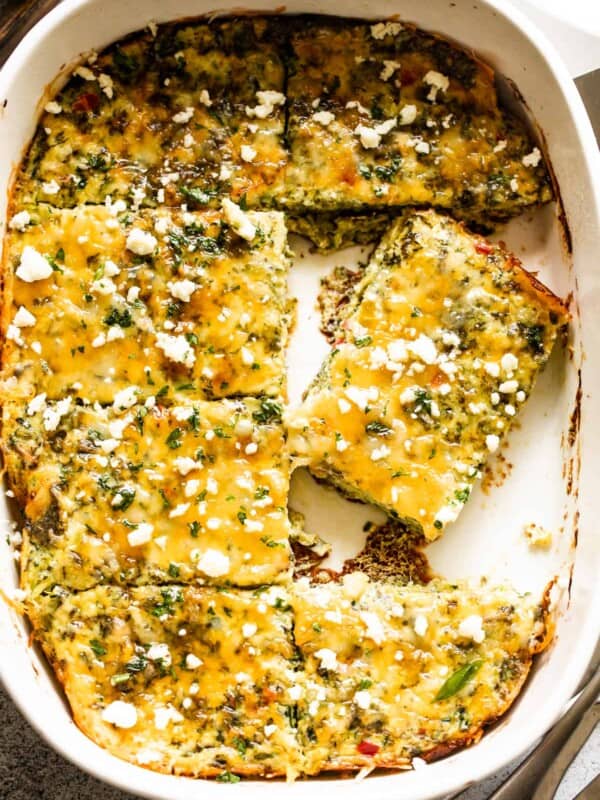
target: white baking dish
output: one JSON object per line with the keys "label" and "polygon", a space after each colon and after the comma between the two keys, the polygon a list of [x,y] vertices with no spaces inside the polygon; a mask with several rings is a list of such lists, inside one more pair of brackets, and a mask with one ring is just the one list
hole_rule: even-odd
{"label": "white baking dish", "polygon": [[[489,574],[496,579],[508,578],[520,587],[538,591],[553,574],[567,575],[574,560],[570,597],[564,592],[555,645],[541,657],[516,707],[476,746],[416,772],[373,775],[362,785],[350,780],[315,780],[285,786],[278,782],[243,781],[235,790],[223,785],[155,774],[108,755],[79,732],[44,660],[28,643],[29,629],[8,603],[0,602],[0,672],[7,689],[33,726],[59,751],[88,772],[140,795],[167,800],[218,796],[233,791],[264,800],[285,794],[288,799],[320,792],[350,800],[367,792],[373,798],[432,800],[460,790],[494,772],[530,747],[558,717],[584,673],[600,631],[600,539],[595,532],[600,510],[600,277],[597,261],[600,250],[600,161],[592,131],[578,94],[554,50],[518,12],[502,3],[405,0],[346,0],[344,14],[380,19],[395,14],[471,47],[517,84],[546,140],[560,188],[573,245],[572,257],[565,251],[555,207],[548,207],[515,222],[499,234],[557,293],[573,296],[571,355],[556,353],[539,383],[518,428],[511,434],[507,458],[514,466],[498,487],[476,492],[460,520],[430,552],[434,567],[449,577]],[[4,217],[6,193],[12,171],[34,129],[36,111],[49,81],[83,52],[99,48],[152,20],[159,22],[212,11],[209,0],[66,0],[28,35],[0,73],[0,218]],[[357,258],[354,251],[324,259],[310,256],[292,268],[291,288],[300,298],[300,322],[290,353],[292,402],[314,372],[325,346],[316,333],[314,298],[319,276],[333,264]],[[296,476],[293,491],[293,504],[306,513],[308,524],[338,542],[337,557],[357,549],[361,522],[374,515],[313,486],[304,474]],[[5,535],[10,530],[11,510],[1,498],[0,587],[8,597],[17,585],[17,569]],[[553,531],[553,545],[548,553],[532,552],[522,535],[523,524],[536,521]],[[341,10],[335,3],[293,0],[285,8],[291,13]],[[268,0],[247,1],[245,9],[275,10],[277,4]],[[581,429],[576,431],[576,399],[581,401]],[[579,529],[577,550],[572,547],[575,528]],[[579,369],[582,391],[577,394]]]}

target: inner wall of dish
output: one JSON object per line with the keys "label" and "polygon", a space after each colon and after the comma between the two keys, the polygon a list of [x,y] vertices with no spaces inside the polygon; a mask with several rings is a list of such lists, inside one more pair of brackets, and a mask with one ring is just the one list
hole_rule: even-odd
{"label": "inner wall of dish", "polygon": [[[573,454],[567,450],[567,434],[575,400],[580,353],[579,322],[575,316],[572,333],[573,357],[559,347],[541,378],[526,409],[509,438],[505,456],[511,467],[492,466],[494,474],[509,473],[486,493],[479,486],[460,519],[443,539],[427,550],[434,568],[450,578],[487,574],[497,580],[508,578],[522,589],[539,590],[550,576],[568,567],[572,556],[574,494],[567,495],[565,468]],[[0,120],[4,157],[0,166],[0,211],[3,218],[11,172],[33,131],[36,117],[25,110],[37,107],[49,78],[80,53],[102,46],[139,27],[145,21],[129,7],[113,2],[102,5],[87,2],[79,19],[71,18],[64,24],[59,35],[50,36],[43,46],[30,52],[20,68],[5,72],[0,104],[7,98]],[[539,97],[535,88],[545,84],[547,97],[553,80],[522,33],[508,54],[501,44],[509,23],[498,20],[487,26],[463,8],[455,9],[448,3],[421,4],[409,1],[403,5],[401,16],[425,28],[440,31],[463,43],[476,42],[479,54],[518,83],[548,140],[551,159],[559,177],[568,214],[576,214],[576,180],[568,148],[562,144],[569,136],[569,108],[558,94],[554,108]],[[538,271],[542,281],[563,297],[576,291],[573,271],[564,247],[554,204],[516,220],[498,231],[494,238],[505,241],[530,270]],[[307,513],[308,529],[318,526],[325,538],[332,540],[339,558],[356,551],[363,540],[362,525],[365,519],[376,519],[373,512],[348,503],[327,490],[316,490],[306,483],[306,476],[296,476],[291,505]],[[340,262],[350,266],[365,258],[365,251],[358,248],[325,257],[308,254],[295,262],[290,280],[291,291],[308,309],[313,307],[319,278]],[[298,328],[290,348],[290,390],[292,402],[315,372],[326,345],[318,330],[318,318],[313,308],[310,329],[304,328],[301,348]],[[199,12],[198,4],[187,1],[166,5],[156,0],[145,5],[145,18],[162,21]],[[553,545],[547,552],[530,550],[522,530],[528,522],[539,523],[553,532]],[[54,696],[48,701],[56,713],[62,706],[52,691],[54,682],[46,665],[33,655],[40,676],[22,675],[21,681]],[[0,541],[0,586],[10,589],[17,584],[17,573],[4,535]],[[346,15],[384,17],[397,10],[384,1],[368,5],[357,1],[343,10]],[[555,646],[563,654],[549,665],[556,677],[569,658],[567,637]],[[290,13],[323,11],[316,3],[293,3],[288,8]],[[11,627],[15,642],[26,643],[24,623],[17,619],[18,628]],[[5,498],[1,498],[0,515],[5,529],[12,517]],[[514,712],[526,721],[528,698]],[[440,768],[427,770],[434,783]],[[306,246],[297,239],[293,246],[298,251]],[[479,750],[493,745],[493,739],[478,746]],[[246,5],[265,9],[264,1]],[[466,752],[457,758],[474,757]],[[518,58],[520,50],[529,57]],[[64,724],[71,725],[65,712]],[[440,18],[447,27],[441,30]]]}

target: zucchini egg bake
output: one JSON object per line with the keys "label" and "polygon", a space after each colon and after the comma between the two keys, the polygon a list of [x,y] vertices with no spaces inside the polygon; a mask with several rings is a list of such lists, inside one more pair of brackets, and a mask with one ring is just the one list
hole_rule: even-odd
{"label": "zucchini egg bake", "polygon": [[[407,23],[319,17],[253,16],[153,25],[85,58],[46,102],[34,137],[15,176],[3,249],[2,446],[7,483],[21,515],[20,596],[37,640],[55,671],[82,732],[115,755],[151,770],[234,783],[245,777],[301,778],[326,771],[366,773],[375,768],[411,769],[473,743],[510,707],[527,678],[533,659],[553,638],[550,583],[542,595],[521,594],[509,586],[431,576],[420,548],[452,528],[490,454],[499,449],[569,319],[568,308],[503,246],[489,243],[480,232],[553,198],[548,167],[526,124],[499,103],[493,70],[467,50]],[[324,321],[332,349],[296,408],[286,402],[286,351],[296,312],[286,284],[293,260],[287,232],[302,234],[323,252],[377,241],[370,259],[350,279],[342,270],[331,279]],[[328,549],[316,532],[306,533],[288,506],[289,477],[298,465],[350,499],[376,505],[388,514],[385,537],[397,540],[398,563],[351,558],[340,571],[311,569]],[[300,549],[320,553],[300,569]]]}

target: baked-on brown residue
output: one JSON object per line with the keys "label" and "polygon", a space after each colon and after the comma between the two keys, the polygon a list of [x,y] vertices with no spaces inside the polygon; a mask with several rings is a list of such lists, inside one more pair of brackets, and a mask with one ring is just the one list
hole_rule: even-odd
{"label": "baked-on brown residue", "polygon": [[330,273],[321,280],[321,287],[318,297],[318,304],[321,316],[320,329],[330,343],[334,343],[337,337],[342,314],[352,295],[355,286],[362,276],[362,270],[351,270],[344,266],[336,266]]}
{"label": "baked-on brown residue", "polygon": [[391,519],[380,525],[368,522],[368,535],[363,549],[354,557],[345,561],[341,575],[356,571],[362,571],[374,580],[402,583],[412,582],[422,584],[428,583],[433,576],[428,560],[423,551],[426,541],[423,536],[398,521]]}

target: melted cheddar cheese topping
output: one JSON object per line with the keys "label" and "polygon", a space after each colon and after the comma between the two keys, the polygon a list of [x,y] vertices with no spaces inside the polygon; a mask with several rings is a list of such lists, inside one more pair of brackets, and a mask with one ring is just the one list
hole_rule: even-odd
{"label": "melted cheddar cheese topping", "polygon": [[6,404],[4,411],[4,435],[8,441],[7,464],[16,495],[22,505],[28,522],[25,532],[22,575],[24,587],[38,594],[60,584],[78,590],[109,582],[128,584],[178,582],[258,585],[286,578],[290,561],[287,504],[289,467],[280,420],[281,408],[270,399],[210,402],[174,397],[169,408],[133,394],[117,398],[112,409],[71,406],[61,417],[61,401],[53,402],[38,396],[25,407]]}
{"label": "melted cheddar cheese topping", "polygon": [[335,346],[299,409],[290,412],[290,445],[293,453],[311,465],[315,474],[330,481],[350,495],[381,506],[390,513],[422,529],[427,539],[434,539],[458,516],[489,454],[497,450],[516,413],[530,393],[537,373],[551,352],[558,330],[569,318],[562,302],[534,280],[512,256],[468,233],[458,223],[429,210],[402,217],[386,233],[356,289],[342,321]]}
{"label": "melted cheddar cheese topping", "polygon": [[278,394],[284,391],[284,357],[288,325],[286,232],[282,213],[241,213],[254,233],[250,242],[238,235],[224,212],[143,211],[133,215],[121,204],[63,210],[37,206],[23,231],[13,231],[6,245],[6,259],[11,282],[12,308],[5,306],[5,319],[9,324],[4,354],[4,377],[31,384],[31,391],[42,385],[48,397],[59,400],[69,391],[102,403],[111,403],[116,393],[133,385],[154,393],[167,384],[192,387],[210,398],[243,395]]}

